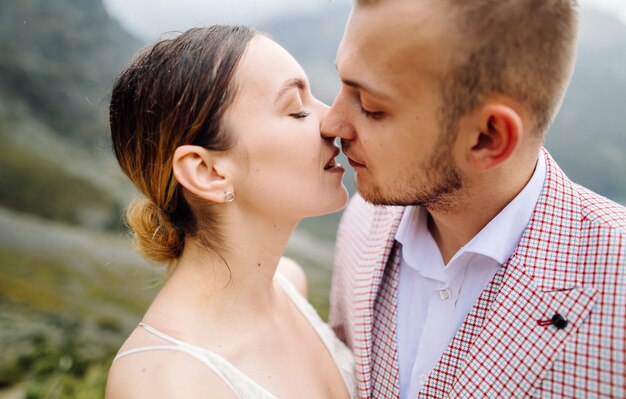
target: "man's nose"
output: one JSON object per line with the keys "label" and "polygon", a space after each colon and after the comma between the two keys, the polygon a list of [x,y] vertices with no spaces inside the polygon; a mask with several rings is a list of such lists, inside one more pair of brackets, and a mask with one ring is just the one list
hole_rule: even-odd
{"label": "man's nose", "polygon": [[345,113],[341,108],[339,103],[335,102],[328,111],[322,122],[321,129],[321,135],[326,138],[339,138],[343,140],[353,140],[356,136],[353,126]]}

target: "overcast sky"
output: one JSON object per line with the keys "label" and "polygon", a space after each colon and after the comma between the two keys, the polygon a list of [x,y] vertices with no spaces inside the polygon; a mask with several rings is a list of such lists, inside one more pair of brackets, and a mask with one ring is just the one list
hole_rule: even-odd
{"label": "overcast sky", "polygon": [[[104,0],[105,6],[112,15],[121,22],[124,27],[138,36],[151,41],[164,32],[184,30],[192,26],[219,23],[241,23],[257,25],[273,17],[284,15],[314,12],[329,6],[329,3],[351,4],[352,0],[176,0]],[[626,0],[579,0],[582,8],[596,8],[618,16],[626,23]]]}

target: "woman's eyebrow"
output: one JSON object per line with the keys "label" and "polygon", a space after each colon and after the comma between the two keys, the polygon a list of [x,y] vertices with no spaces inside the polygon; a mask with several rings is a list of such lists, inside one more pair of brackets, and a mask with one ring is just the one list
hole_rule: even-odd
{"label": "woman's eyebrow", "polygon": [[292,78],[283,83],[274,101],[276,104],[280,99],[281,97],[294,88],[300,91],[304,91],[307,87],[306,83],[303,79],[299,78]]}

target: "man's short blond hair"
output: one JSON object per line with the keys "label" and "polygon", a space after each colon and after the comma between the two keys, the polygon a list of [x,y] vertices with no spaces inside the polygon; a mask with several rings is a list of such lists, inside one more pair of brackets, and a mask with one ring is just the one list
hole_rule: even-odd
{"label": "man's short blond hair", "polygon": [[[440,0],[448,3],[449,13],[441,22],[449,24],[452,61],[442,75],[443,106],[442,113],[443,121],[450,130],[454,131],[459,118],[480,106],[488,95],[501,95],[511,98],[526,107],[533,119],[532,130],[543,137],[557,112],[570,79],[574,60],[578,26],[578,6],[576,0]],[[394,0],[356,0],[357,6],[367,6]]]}

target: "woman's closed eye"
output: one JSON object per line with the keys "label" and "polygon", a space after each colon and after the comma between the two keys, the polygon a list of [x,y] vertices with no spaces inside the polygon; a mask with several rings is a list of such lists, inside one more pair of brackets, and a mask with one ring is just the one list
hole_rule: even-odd
{"label": "woman's closed eye", "polygon": [[302,111],[300,112],[289,114],[289,116],[294,118],[297,119],[303,119],[307,117],[312,114],[310,112]]}

